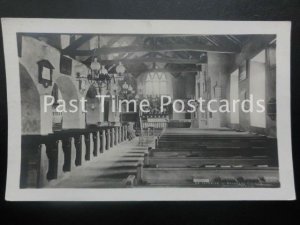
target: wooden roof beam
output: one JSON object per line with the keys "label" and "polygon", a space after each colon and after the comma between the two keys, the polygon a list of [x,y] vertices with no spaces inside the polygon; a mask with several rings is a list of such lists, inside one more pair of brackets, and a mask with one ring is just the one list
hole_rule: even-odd
{"label": "wooden roof beam", "polygon": [[200,71],[196,69],[169,69],[159,68],[157,69],[153,69],[141,71],[135,70],[129,70],[126,72],[133,73],[137,73],[154,72],[160,72],[177,73],[195,73]]}
{"label": "wooden roof beam", "polygon": [[169,57],[163,58],[149,57],[147,58],[143,58],[123,59],[105,60],[101,60],[100,63],[107,64],[114,64],[120,62],[121,62],[124,64],[128,64],[147,63],[155,63],[153,62],[162,63],[181,64],[196,64],[207,63],[200,59],[187,59],[171,58],[167,58]]}
{"label": "wooden roof beam", "polygon": [[[86,42],[90,40],[90,39],[94,37],[94,35],[87,34],[82,36],[81,37],[74,41],[75,42],[70,43],[70,45],[62,50],[62,53],[70,51],[74,51],[75,50],[85,43]],[[77,54],[72,54],[75,55]],[[70,55],[72,55],[71,53]]]}
{"label": "wooden roof beam", "polygon": [[[203,51],[207,52],[228,53],[239,53],[241,49],[237,46],[211,46],[200,44],[189,45],[181,44],[173,44],[175,45],[165,46],[154,47],[140,46],[136,46],[114,47],[103,47],[96,49],[96,50],[95,54],[100,55],[110,54],[114,53],[133,52],[155,52],[178,51]],[[95,50],[76,50],[72,48],[68,48],[63,50],[62,53],[68,55],[85,56],[92,55],[94,51]]]}

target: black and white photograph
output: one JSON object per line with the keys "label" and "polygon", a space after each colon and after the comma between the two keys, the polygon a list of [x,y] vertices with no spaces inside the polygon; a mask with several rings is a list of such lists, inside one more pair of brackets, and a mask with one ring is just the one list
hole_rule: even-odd
{"label": "black and white photograph", "polygon": [[8,112],[8,162],[6,199],[26,201],[35,200],[62,201],[67,200],[88,201],[195,200],[295,200],[290,127],[290,22],[213,21],[121,20],[21,19],[3,18],[2,23],[7,85]]}

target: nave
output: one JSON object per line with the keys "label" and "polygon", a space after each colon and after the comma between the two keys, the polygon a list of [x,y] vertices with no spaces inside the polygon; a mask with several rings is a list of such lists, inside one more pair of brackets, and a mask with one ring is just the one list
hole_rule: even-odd
{"label": "nave", "polygon": [[279,187],[278,163],[277,156],[275,153],[276,148],[276,139],[268,138],[264,136],[260,135],[251,134],[247,132],[238,132],[227,129],[206,129],[202,130],[196,129],[168,129],[161,136],[158,141],[155,149],[150,149],[149,153],[145,155],[144,165],[140,165],[138,173],[138,180],[141,185],[150,186],[169,186],[200,187]]}
{"label": "nave", "polygon": [[[22,115],[21,126],[20,188],[64,188],[157,187],[280,187],[278,172],[276,106],[276,35],[213,35],[103,34],[19,33],[17,36],[18,44],[21,108]],[[169,104],[162,101],[162,96],[168,96]],[[258,101],[265,110],[259,111]],[[228,103],[225,111],[223,103],[225,99]],[[241,104],[233,105],[234,100],[239,100]],[[144,108],[138,107],[146,100],[146,104]],[[188,104],[191,99],[193,104]]]}
{"label": "nave", "polygon": [[130,141],[124,142],[110,149],[105,151],[99,156],[80,167],[76,168],[60,180],[50,182],[45,188],[110,188],[149,187],[279,187],[278,166],[277,156],[273,154],[276,144],[276,140],[260,135],[256,135],[245,132],[238,132],[228,129],[208,129],[168,128],[157,138],[151,138],[141,144],[141,138],[137,137]]}

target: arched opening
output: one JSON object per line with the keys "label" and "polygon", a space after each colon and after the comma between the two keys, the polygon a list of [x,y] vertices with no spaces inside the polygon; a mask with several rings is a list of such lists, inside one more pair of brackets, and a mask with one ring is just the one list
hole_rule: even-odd
{"label": "arched opening", "polygon": [[[56,110],[54,111],[58,112],[62,110],[64,108],[61,117],[62,122],[61,129],[73,129],[80,128],[80,122],[82,118],[81,117],[85,115],[82,112],[81,107],[77,90],[73,83],[69,78],[62,76],[55,80],[55,84],[53,85],[53,89],[52,94],[57,96],[53,96],[57,101],[60,100],[64,100],[59,102],[61,104],[53,104]],[[57,118],[53,118],[53,120],[56,119],[60,120],[59,119],[59,115]],[[74,101],[72,105],[70,101]],[[63,103],[65,107],[60,106],[62,105]],[[73,106],[75,104],[76,108]]]}
{"label": "arched opening", "polygon": [[20,76],[21,98],[21,105],[22,127],[22,134],[40,134],[41,128],[41,117],[40,112],[41,114],[40,101],[40,95],[36,86],[30,75],[26,69],[22,64],[19,65],[20,71]]}

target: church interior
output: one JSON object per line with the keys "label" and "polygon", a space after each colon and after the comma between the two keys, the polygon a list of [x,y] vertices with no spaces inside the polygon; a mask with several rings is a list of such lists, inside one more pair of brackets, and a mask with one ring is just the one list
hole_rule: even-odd
{"label": "church interior", "polygon": [[[132,188],[155,187],[280,187],[276,129],[276,35],[241,35],[105,34],[18,33],[16,38],[18,46],[22,131],[20,188]],[[231,112],[209,111],[204,103],[204,111],[189,112],[189,108],[175,103],[176,110],[170,105],[160,110],[161,99],[163,95],[186,102],[190,99],[220,100],[225,98],[229,101],[234,99],[249,100],[251,95],[255,99],[264,99],[265,112],[246,112],[240,109]],[[142,111],[131,102],[127,105],[117,105],[118,100],[132,100],[139,102],[143,99],[148,99],[150,104],[146,113]],[[73,107],[71,100],[85,99],[84,106],[72,111]],[[211,108],[218,108],[221,104],[216,100]],[[49,102],[45,96],[51,96],[53,101]],[[98,95],[109,96],[99,100]]]}

